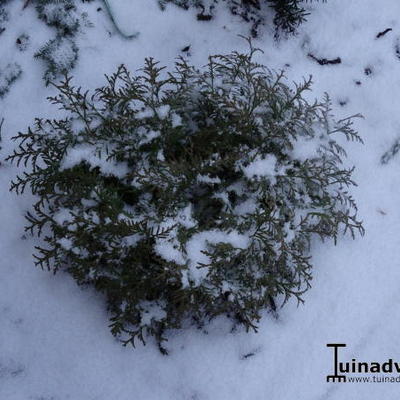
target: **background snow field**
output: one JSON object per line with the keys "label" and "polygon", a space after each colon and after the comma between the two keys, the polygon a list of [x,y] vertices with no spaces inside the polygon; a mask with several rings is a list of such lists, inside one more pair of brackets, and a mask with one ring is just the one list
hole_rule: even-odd
{"label": "background snow field", "polygon": [[[313,248],[314,286],[305,296],[305,305],[299,307],[291,301],[276,318],[266,312],[257,333],[229,332],[230,324],[223,319],[216,320],[204,331],[189,329],[169,335],[170,356],[164,357],[152,343],[135,349],[123,347],[110,335],[103,297],[90,290],[80,290],[67,274],[54,275],[33,267],[32,252],[38,240],[23,236],[24,214],[32,202],[29,196],[19,197],[9,193],[9,183],[19,170],[2,160],[0,167],[1,212],[0,240],[0,400],[159,400],[276,400],[395,399],[399,392],[399,383],[363,384],[328,384],[325,377],[331,370],[331,351],[325,343],[348,343],[342,354],[347,359],[383,361],[389,358],[400,360],[400,155],[383,165],[380,157],[400,138],[400,56],[395,51],[400,42],[400,2],[396,0],[375,1],[369,0],[331,0],[312,4],[313,11],[294,38],[273,42],[273,27],[264,27],[253,44],[264,51],[257,59],[272,69],[285,69],[289,81],[299,81],[311,74],[314,82],[313,91],[308,93],[309,100],[329,92],[333,103],[333,112],[337,118],[362,113],[365,119],[355,119],[355,126],[366,144],[347,144],[349,166],[356,165],[354,179],[359,185],[353,190],[366,231],[365,237],[343,238],[336,244],[315,242]],[[143,65],[144,57],[152,56],[169,67],[188,45],[191,64],[206,65],[208,54],[247,50],[247,43],[237,35],[248,35],[249,26],[221,6],[211,22],[197,21],[194,9],[186,11],[169,4],[163,13],[153,0],[108,0],[121,29],[126,33],[140,32],[139,38],[127,40],[118,35],[104,8],[98,12],[99,2],[79,4],[93,25],[78,34],[79,57],[73,73],[76,84],[92,89],[104,84],[104,74],[113,72],[122,62],[133,71]],[[38,20],[33,6],[22,8],[24,1],[14,0],[7,5],[11,21],[0,36],[0,71],[17,62],[22,74],[0,98],[0,121],[3,117],[1,160],[12,151],[14,144],[10,138],[30,125],[36,116],[54,117],[54,110],[45,99],[55,90],[43,83],[44,63],[32,57],[55,32]],[[25,32],[31,37],[25,51],[20,51],[14,41]],[[320,65],[308,54],[327,59],[341,58],[341,64]],[[393,29],[377,39],[377,34],[388,28]],[[5,78],[0,76],[0,92]]]}

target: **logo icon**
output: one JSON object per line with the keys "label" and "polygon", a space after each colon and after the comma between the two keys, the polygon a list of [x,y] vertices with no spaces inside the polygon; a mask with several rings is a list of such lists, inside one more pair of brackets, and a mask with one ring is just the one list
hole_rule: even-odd
{"label": "logo icon", "polygon": [[327,382],[346,382],[346,376],[344,375],[339,375],[338,372],[339,367],[338,354],[338,348],[342,347],[346,347],[346,344],[340,343],[342,344],[336,343],[332,344],[328,344],[325,346],[334,348],[334,374],[332,375],[327,375]]}

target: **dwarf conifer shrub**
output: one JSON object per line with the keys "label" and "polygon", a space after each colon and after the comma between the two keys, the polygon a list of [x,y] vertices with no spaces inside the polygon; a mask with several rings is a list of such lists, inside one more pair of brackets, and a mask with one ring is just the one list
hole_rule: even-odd
{"label": "dwarf conifer shrub", "polygon": [[93,94],[74,86],[70,75],[55,85],[59,93],[49,101],[64,110],[66,117],[52,120],[38,118],[32,127],[14,138],[20,144],[8,159],[26,168],[12,184],[12,190],[21,193],[28,187],[38,199],[28,214],[26,230],[44,238],[35,255],[37,265],[53,271],[67,270],[79,284],[92,286],[106,296],[111,314],[111,331],[127,344],[154,335],[160,343],[165,330],[180,328],[192,321],[199,325],[219,315],[226,315],[247,328],[256,328],[263,309],[274,309],[292,296],[301,302],[303,293],[310,287],[311,273],[310,242],[313,237],[336,240],[341,233],[364,232],[356,213],[356,205],[346,188],[353,186],[352,169],[344,168],[345,149],[334,139],[341,134],[350,140],[362,141],[352,127],[352,117],[337,122],[331,115],[328,97],[310,104],[302,97],[312,84],[309,79],[290,88],[282,75],[254,62],[254,48],[247,54],[212,55],[204,69],[197,69],[180,58],[170,73],[149,57],[140,73],[131,74],[123,65]]}

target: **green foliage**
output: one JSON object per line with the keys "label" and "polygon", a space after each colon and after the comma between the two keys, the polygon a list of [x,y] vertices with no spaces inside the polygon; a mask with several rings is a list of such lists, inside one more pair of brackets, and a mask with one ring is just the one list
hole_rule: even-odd
{"label": "green foliage", "polygon": [[296,31],[300,24],[306,21],[306,17],[308,14],[305,9],[301,6],[302,0],[269,0],[270,6],[274,9],[275,13],[274,18],[274,24],[276,28],[275,33],[276,38],[282,32],[292,34]]}
{"label": "green foliage", "polygon": [[[275,39],[283,35],[294,34],[301,23],[305,21],[308,14],[303,5],[308,0],[221,0],[226,3],[233,14],[241,16],[246,21],[252,24],[251,33],[254,38],[258,35],[258,29],[260,25],[264,24],[266,15],[266,7],[270,7],[274,12],[273,20],[275,28]],[[200,10],[199,19],[204,19],[204,15],[208,15],[211,18],[216,4],[220,2],[220,0],[158,0],[163,9],[167,3],[171,2],[186,9],[190,7],[195,7]]]}
{"label": "green foliage", "polygon": [[[76,43],[76,37],[83,27],[92,27],[86,12],[80,13],[77,6],[77,0],[36,0],[36,10],[39,18],[49,26],[56,29],[56,37],[50,40],[35,54],[36,58],[42,59],[46,65],[46,70],[44,75],[44,79],[47,85],[52,80],[57,79],[61,75],[71,71],[74,67],[78,58],[79,53],[79,49]],[[115,20],[107,0],[104,0],[104,6],[116,30],[123,38],[128,39],[137,38],[138,32],[128,35],[121,30]],[[80,0],[81,3],[89,3],[95,0]]]}
{"label": "green foliage", "polygon": [[75,34],[78,30],[80,25],[80,21],[75,4],[74,0],[38,0],[37,3],[36,8],[39,18],[45,22],[48,25],[56,28],[58,34],[62,36]]}
{"label": "green foliage", "polygon": [[12,84],[21,76],[22,72],[22,70],[19,64],[15,63],[9,63],[11,64],[7,64],[4,68],[0,69],[0,98],[4,97],[9,91]]}
{"label": "green foliage", "polygon": [[46,70],[43,77],[47,85],[48,84],[59,76],[67,73],[74,68],[78,58],[78,48],[72,38],[57,36],[56,38],[49,41],[35,54],[35,58],[42,59],[46,64]]}
{"label": "green foliage", "polygon": [[75,0],[36,0],[36,9],[38,17],[49,26],[55,29],[56,33],[55,37],[42,46],[34,57],[41,59],[45,62],[46,68],[44,79],[47,85],[52,80],[57,78],[61,75],[71,71],[74,67],[78,58],[79,49],[76,43],[76,36],[79,32],[82,26],[91,26],[87,19],[87,14],[78,12]]}
{"label": "green foliage", "polygon": [[191,321],[199,325],[219,315],[227,315],[248,329],[256,329],[263,310],[283,304],[292,296],[301,302],[303,293],[310,287],[311,273],[310,242],[313,237],[336,240],[342,232],[364,232],[356,216],[356,204],[346,189],[354,184],[351,178],[353,169],[343,168],[345,150],[334,138],[341,133],[349,140],[362,141],[352,127],[352,117],[336,122],[331,115],[329,99],[308,103],[303,96],[312,84],[310,79],[289,88],[282,73],[273,72],[254,61],[255,48],[249,52],[210,56],[207,67],[199,70],[179,58],[173,71],[168,72],[150,57],[140,72],[133,75],[122,65],[93,94],[73,86],[70,75],[55,86],[59,93],[49,101],[66,112],[63,119],[36,119],[34,126],[14,138],[20,143],[9,159],[26,169],[12,184],[12,190],[22,194],[27,186],[38,199],[27,216],[27,231],[42,237],[44,241],[35,254],[36,264],[54,271],[67,270],[79,284],[92,286],[106,295],[111,316],[111,331],[126,344],[153,335],[160,344],[165,330],[181,328]]}
{"label": "green foliage", "polygon": [[10,0],[0,0],[0,34],[4,32],[6,28],[5,29],[6,24],[9,20],[9,14],[6,9],[5,6],[9,1]]}

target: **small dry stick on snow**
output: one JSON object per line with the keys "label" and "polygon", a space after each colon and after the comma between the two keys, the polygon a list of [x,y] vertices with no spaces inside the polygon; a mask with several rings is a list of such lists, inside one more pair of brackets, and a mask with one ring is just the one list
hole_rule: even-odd
{"label": "small dry stick on snow", "polygon": [[384,30],[385,31],[380,32],[376,35],[376,39],[378,39],[386,34],[391,31],[392,31],[392,28],[388,28]]}
{"label": "small dry stick on snow", "polygon": [[342,58],[338,57],[334,59],[318,58],[311,53],[308,53],[308,57],[309,57],[321,65],[327,65],[331,64],[332,65],[341,63],[341,59]]}

